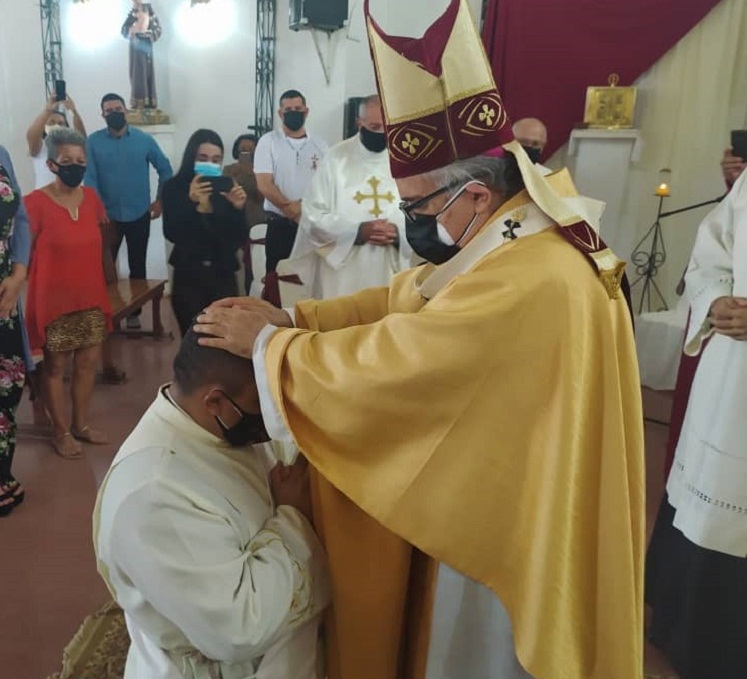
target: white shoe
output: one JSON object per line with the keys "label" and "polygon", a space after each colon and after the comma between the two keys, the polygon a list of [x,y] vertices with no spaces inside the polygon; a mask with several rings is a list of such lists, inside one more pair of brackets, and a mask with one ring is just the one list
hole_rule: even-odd
{"label": "white shoe", "polygon": [[142,326],[140,320],[138,316],[129,316],[126,320],[126,326],[128,330],[140,330]]}

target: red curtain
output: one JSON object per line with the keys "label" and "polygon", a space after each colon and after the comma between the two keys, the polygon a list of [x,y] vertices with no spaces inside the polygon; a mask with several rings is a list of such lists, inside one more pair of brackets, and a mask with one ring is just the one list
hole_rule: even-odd
{"label": "red curtain", "polygon": [[483,31],[483,37],[502,97],[512,120],[530,116],[542,119],[547,125],[549,138],[546,155],[550,154],[566,142],[574,125],[583,120],[586,88],[590,85],[606,85],[610,73],[619,73],[621,86],[631,84],[669,50],[717,4],[716,0],[490,0]]}

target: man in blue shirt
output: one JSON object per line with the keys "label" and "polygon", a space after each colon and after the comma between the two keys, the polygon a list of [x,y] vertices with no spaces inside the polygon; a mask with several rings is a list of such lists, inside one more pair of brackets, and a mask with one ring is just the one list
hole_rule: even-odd
{"label": "man in blue shirt", "polygon": [[[127,125],[125,102],[120,95],[111,93],[104,96],[101,102],[102,115],[108,127],[90,134],[88,141],[88,160],[85,183],[96,190],[104,203],[108,216],[115,228],[116,236],[111,249],[115,262],[123,239],[127,241],[129,277],[135,279],[145,279],[147,247],[150,231],[150,221],[161,216],[160,196],[163,183],[171,177],[173,173],[170,163],[152,136]],[[150,182],[150,164],[156,169],[159,178],[158,193],[155,201],[151,203]],[[135,315],[127,319],[128,329],[140,328],[139,318]]]}

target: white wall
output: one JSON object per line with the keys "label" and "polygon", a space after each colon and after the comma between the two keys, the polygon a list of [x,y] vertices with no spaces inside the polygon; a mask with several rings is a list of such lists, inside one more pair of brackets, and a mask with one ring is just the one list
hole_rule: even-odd
{"label": "white wall", "polygon": [[[295,32],[288,29],[289,0],[278,0],[278,26],[277,67],[275,84],[276,96],[288,89],[299,89],[306,95],[311,111],[308,124],[309,130],[320,135],[331,144],[342,139],[344,103],[349,97],[369,95],[375,91],[375,82],[363,14],[363,0],[349,0],[350,19],[346,28],[334,34],[329,41],[323,33],[318,36],[320,46],[326,60],[329,53],[331,68],[331,81],[328,85],[310,31]],[[371,0],[370,5],[372,15],[386,32],[397,35],[420,36],[448,5],[450,0]],[[478,19],[482,0],[468,0],[474,14]]]}
{"label": "white wall", "polygon": [[[154,47],[159,106],[170,115],[175,128],[172,163],[177,166],[188,137],[201,126],[217,130],[229,150],[234,138],[254,122],[255,37],[256,3],[249,0],[218,0],[190,9],[190,0],[152,0],[164,34]],[[275,88],[276,99],[283,90],[294,88],[303,91],[311,109],[308,128],[331,144],[342,139],[344,103],[348,97],[368,95],[376,90],[363,17],[363,0],[349,0],[350,19],[347,27],[329,37],[319,33],[320,46],[331,67],[331,78],[328,84],[310,31],[294,32],[288,28],[289,1],[278,0]],[[102,95],[113,90],[129,100],[128,43],[118,32],[130,6],[130,0],[91,0],[83,4],[61,0],[61,12],[64,72],[69,94],[74,98],[89,132],[102,127],[99,103]],[[45,101],[39,0],[0,0],[0,45],[0,142],[11,150],[22,187],[27,191],[33,187],[33,175],[25,144],[25,131]],[[372,13],[387,33],[418,36],[440,15],[450,0],[371,0]],[[166,276],[164,243],[160,223],[153,224],[148,263],[149,276]],[[199,31],[185,32],[185,18],[197,17]],[[469,0],[477,16],[482,0]],[[218,24],[209,24],[218,15]]]}
{"label": "white wall", "polygon": [[30,161],[24,162],[26,155],[25,131],[44,103],[44,75],[41,40],[40,15],[38,2],[34,0],[0,0],[0,43],[3,47],[0,53],[0,141],[11,153],[19,179],[24,189],[32,189],[33,185]]}
{"label": "white wall", "polygon": [[[178,155],[190,134],[199,127],[211,127],[220,133],[227,145],[254,120],[255,3],[248,0],[217,0],[194,9],[206,12],[218,7],[235,12],[229,35],[219,43],[204,45],[188,41],[179,30],[179,17],[189,10],[189,0],[152,0],[165,32],[157,44],[155,57],[159,103],[175,122],[175,146]],[[297,88],[307,94],[312,111],[308,128],[332,144],[342,138],[344,99],[367,94],[374,92],[374,79],[363,19],[363,0],[349,0],[350,17],[349,26],[331,37],[332,83],[327,85],[310,31],[293,32],[288,29],[289,0],[278,0],[277,21],[278,40],[275,85],[276,96],[286,89]],[[128,45],[118,32],[130,4],[129,0],[91,0],[82,4],[61,0],[63,58],[66,81],[89,130],[101,128],[99,101],[104,92],[115,91],[129,98]],[[0,59],[0,141],[11,150],[24,188],[32,187],[31,162],[25,162],[25,130],[45,101],[38,0],[1,0],[0,43],[4,45]],[[408,35],[419,34],[443,11],[449,0],[371,0],[372,12],[386,31]],[[214,30],[207,26],[202,40],[209,42]],[[469,0],[477,14],[482,0]],[[327,50],[327,36],[319,35],[323,50]]]}

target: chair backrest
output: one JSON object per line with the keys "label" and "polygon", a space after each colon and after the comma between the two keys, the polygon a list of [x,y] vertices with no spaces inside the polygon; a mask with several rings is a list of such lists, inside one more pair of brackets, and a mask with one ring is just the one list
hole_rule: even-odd
{"label": "chair backrest", "polygon": [[299,302],[313,297],[314,284],[316,277],[316,268],[318,264],[318,258],[316,252],[312,250],[304,256],[294,259],[279,260],[276,269],[278,276],[278,287],[282,308],[292,308]]}
{"label": "chair backrest", "polygon": [[260,297],[264,286],[263,280],[266,273],[266,263],[265,240],[267,228],[267,224],[257,224],[252,226],[249,232],[249,238],[250,258],[252,269],[252,281],[251,288],[247,293],[249,296]]}

